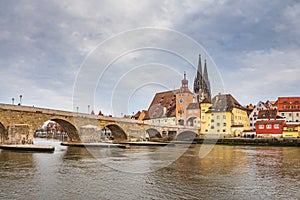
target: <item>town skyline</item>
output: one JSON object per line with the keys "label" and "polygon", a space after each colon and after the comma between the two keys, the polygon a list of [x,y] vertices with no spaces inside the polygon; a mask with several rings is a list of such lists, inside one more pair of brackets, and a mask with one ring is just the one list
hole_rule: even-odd
{"label": "town skyline", "polygon": [[[300,81],[298,74],[300,73],[300,45],[298,40],[300,27],[298,20],[300,13],[300,4],[292,0],[283,2],[251,1],[237,2],[231,1],[173,2],[162,4],[158,1],[141,2],[127,1],[128,7],[115,1],[102,1],[91,4],[78,1],[46,2],[32,1],[25,4],[20,2],[6,2],[1,5],[1,19],[0,23],[3,30],[0,36],[0,70],[2,78],[0,101],[4,103],[11,103],[13,97],[18,103],[19,95],[23,95],[23,105],[45,107],[66,110],[74,110],[73,99],[74,84],[81,65],[90,52],[107,39],[126,31],[146,27],[153,27],[157,29],[172,30],[179,32],[191,38],[201,45],[208,54],[204,59],[211,60],[208,64],[208,73],[210,77],[215,74],[210,67],[217,69],[223,82],[224,91],[214,91],[212,97],[219,92],[233,94],[242,105],[255,104],[259,101],[276,100],[278,96],[299,96],[297,85]],[[148,108],[155,93],[179,87],[184,71],[187,71],[187,77],[191,91],[197,67],[198,52],[193,55],[192,66],[165,54],[161,52],[152,52],[140,55],[136,52],[127,56],[116,64],[116,69],[123,69],[127,66],[157,61],[174,69],[174,77],[170,78],[169,86],[154,85],[153,88],[138,86],[135,95],[125,101],[129,103],[127,114]],[[94,109],[96,114],[100,110],[108,114],[113,112],[110,99],[99,98],[96,93]],[[164,78],[162,73],[157,72],[152,82],[157,83]],[[152,72],[162,66],[149,65],[144,75]],[[96,92],[107,95],[114,85]],[[88,112],[88,105],[80,106],[80,111]],[[111,79],[116,79],[112,72]]]}

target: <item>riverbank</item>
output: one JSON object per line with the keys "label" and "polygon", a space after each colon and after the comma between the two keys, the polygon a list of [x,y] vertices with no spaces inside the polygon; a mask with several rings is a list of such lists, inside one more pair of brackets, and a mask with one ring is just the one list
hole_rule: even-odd
{"label": "riverbank", "polygon": [[234,138],[206,139],[200,138],[195,138],[193,142],[193,143],[200,144],[211,144],[230,145],[244,145],[263,146],[293,146],[300,147],[300,139],[295,139],[297,138],[292,139],[282,138]]}

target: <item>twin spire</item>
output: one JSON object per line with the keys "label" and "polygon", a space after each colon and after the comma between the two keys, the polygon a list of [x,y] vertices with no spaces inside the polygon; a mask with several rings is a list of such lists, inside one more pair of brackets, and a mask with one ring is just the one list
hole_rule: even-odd
{"label": "twin spire", "polygon": [[197,74],[194,81],[194,93],[196,94],[196,98],[197,102],[201,102],[205,100],[208,102],[211,102],[211,95],[210,82],[208,77],[207,64],[205,59],[204,62],[204,70],[202,74],[202,65],[201,56],[199,53],[199,57]]}
{"label": "twin spire", "polygon": [[[210,82],[208,77],[207,64],[206,60],[204,60],[204,71],[202,71],[202,65],[201,56],[199,53],[198,68],[197,73],[194,82],[194,91],[196,98],[196,102],[207,102],[211,103],[211,93]],[[184,70],[184,78],[182,81],[182,88],[181,86],[182,91],[184,91],[188,90],[188,81],[186,78],[186,73]]]}

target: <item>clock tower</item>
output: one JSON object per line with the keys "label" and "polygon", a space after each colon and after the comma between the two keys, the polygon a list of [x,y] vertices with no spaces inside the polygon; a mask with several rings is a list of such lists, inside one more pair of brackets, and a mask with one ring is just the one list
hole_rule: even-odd
{"label": "clock tower", "polygon": [[176,94],[176,114],[177,124],[185,126],[187,123],[186,124],[187,109],[188,105],[193,102],[193,94],[188,88],[188,81],[186,78],[186,72],[184,72],[184,79],[181,81],[182,83],[181,87]]}

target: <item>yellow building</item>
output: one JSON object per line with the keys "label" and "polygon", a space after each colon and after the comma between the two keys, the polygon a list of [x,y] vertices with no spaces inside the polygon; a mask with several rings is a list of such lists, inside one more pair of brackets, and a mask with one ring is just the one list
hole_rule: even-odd
{"label": "yellow building", "polygon": [[300,137],[300,124],[286,124],[283,128],[283,137],[286,138],[296,138]]}
{"label": "yellow building", "polygon": [[239,136],[245,130],[250,130],[250,122],[247,113],[246,109],[238,103],[238,101],[231,96],[233,95],[227,94],[219,94],[213,98],[211,104],[206,102],[201,103],[201,134],[228,134],[232,136]]}

